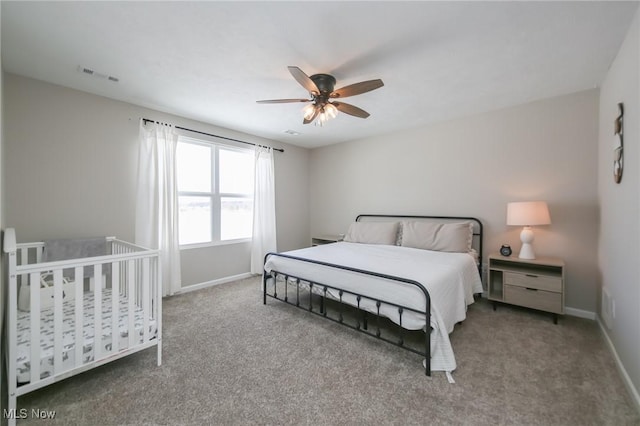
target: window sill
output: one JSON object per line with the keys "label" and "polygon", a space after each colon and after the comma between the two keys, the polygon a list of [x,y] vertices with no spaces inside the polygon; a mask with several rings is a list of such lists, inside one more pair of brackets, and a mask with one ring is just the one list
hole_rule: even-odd
{"label": "window sill", "polygon": [[239,239],[219,241],[214,242],[198,243],[195,244],[181,245],[178,250],[184,250],[199,249],[203,248],[220,246],[240,244],[252,242],[252,238],[245,238],[243,239]]}

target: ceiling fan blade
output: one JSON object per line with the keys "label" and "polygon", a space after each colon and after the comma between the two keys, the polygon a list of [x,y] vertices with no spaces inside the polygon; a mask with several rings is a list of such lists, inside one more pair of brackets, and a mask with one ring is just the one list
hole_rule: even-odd
{"label": "ceiling fan blade", "polygon": [[273,100],[260,100],[255,102],[258,103],[263,104],[282,103],[303,102],[310,102],[313,100],[311,99],[277,99]]}
{"label": "ceiling fan blade", "polygon": [[361,118],[365,118],[369,117],[369,113],[355,106],[341,102],[337,102],[333,101],[335,102],[331,102],[339,111],[353,116]]}
{"label": "ceiling fan blade", "polygon": [[365,81],[353,84],[333,91],[330,95],[331,98],[341,98],[358,95],[364,93],[371,91],[384,86],[384,84],[381,79]]}
{"label": "ceiling fan blade", "polygon": [[307,119],[306,117],[304,118],[303,119],[303,124],[309,124],[315,120],[315,119],[318,115],[321,109],[316,106],[312,115],[312,116]]}
{"label": "ceiling fan blade", "polygon": [[297,82],[301,85],[310,93],[316,95],[320,93],[319,89],[316,85],[300,68],[293,66],[288,67],[290,74],[295,78]]}

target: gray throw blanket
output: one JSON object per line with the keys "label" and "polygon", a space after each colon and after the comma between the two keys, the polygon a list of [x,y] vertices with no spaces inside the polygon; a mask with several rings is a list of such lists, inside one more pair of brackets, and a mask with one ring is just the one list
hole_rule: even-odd
{"label": "gray throw blanket", "polygon": [[[83,258],[101,256],[107,255],[107,242],[106,237],[95,237],[97,238],[74,239],[60,239],[48,240],[44,242],[44,249],[42,259],[43,262],[48,262]],[[84,278],[93,277],[93,266],[84,267]],[[108,273],[107,268],[111,265],[103,265],[103,273]],[[67,270],[64,275],[67,276]]]}

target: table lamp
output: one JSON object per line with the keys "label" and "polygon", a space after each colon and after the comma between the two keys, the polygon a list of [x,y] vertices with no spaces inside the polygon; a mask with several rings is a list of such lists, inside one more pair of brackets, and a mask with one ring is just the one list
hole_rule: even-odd
{"label": "table lamp", "polygon": [[507,206],[507,225],[516,226],[524,226],[520,236],[522,242],[522,246],[518,257],[522,259],[535,259],[535,255],[533,250],[532,243],[534,239],[534,234],[530,226],[543,225],[547,225],[551,223],[547,203],[543,201],[534,201],[532,202],[510,202]]}

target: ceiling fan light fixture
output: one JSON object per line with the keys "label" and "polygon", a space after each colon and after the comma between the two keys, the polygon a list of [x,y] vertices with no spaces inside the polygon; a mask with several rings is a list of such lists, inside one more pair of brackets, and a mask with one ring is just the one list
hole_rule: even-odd
{"label": "ceiling fan light fixture", "polygon": [[318,126],[322,127],[326,121],[330,120],[329,119],[328,115],[325,112],[324,108],[322,108],[322,109],[316,120],[315,125]]}
{"label": "ceiling fan light fixture", "polygon": [[332,104],[328,102],[324,104],[319,104],[315,103],[305,106],[302,110],[304,119],[308,121],[315,121],[313,125],[319,126],[323,126],[325,122],[336,117],[339,110]]}
{"label": "ceiling fan light fixture", "polygon": [[327,103],[324,108],[325,112],[325,114],[329,116],[329,118],[334,118],[336,117],[338,113],[338,109],[332,104],[331,103]]}
{"label": "ceiling fan light fixture", "polygon": [[338,111],[336,107],[330,103],[326,103],[318,106],[315,108],[319,108],[319,113],[316,118],[314,125],[322,127],[327,121],[336,117]]}
{"label": "ceiling fan light fixture", "polygon": [[316,107],[315,103],[313,103],[305,106],[302,110],[304,119],[309,120],[312,118],[315,112]]}

